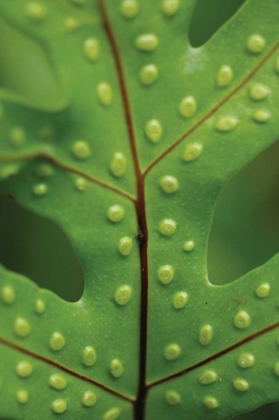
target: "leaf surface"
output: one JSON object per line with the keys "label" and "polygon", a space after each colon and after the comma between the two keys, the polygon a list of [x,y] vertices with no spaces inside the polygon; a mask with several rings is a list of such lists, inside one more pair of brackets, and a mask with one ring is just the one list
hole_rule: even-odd
{"label": "leaf surface", "polygon": [[[278,24],[279,8],[277,0],[248,0],[230,20],[203,46],[194,49],[187,39],[195,1],[119,1],[107,0],[102,2],[64,1],[35,2],[16,0],[11,3],[0,0],[0,13],[7,23],[41,48],[61,93],[61,101],[56,96],[44,106],[1,89],[1,191],[15,198],[21,205],[57,223],[68,236],[84,270],[85,288],[82,298],[76,303],[66,302],[47,290],[41,290],[28,279],[1,268],[1,302],[0,311],[2,400],[0,415],[21,419],[55,418],[61,409],[65,418],[138,419],[170,418],[223,419],[278,399],[278,256],[234,282],[223,286],[212,286],[207,275],[207,244],[216,200],[227,181],[258,154],[277,140],[279,131],[279,81]],[[23,359],[32,365],[34,372],[24,379],[17,373],[16,366]],[[68,379],[64,389],[53,389],[50,377],[58,371]],[[86,408],[83,399],[87,389],[97,397],[93,406]],[[23,394],[16,395],[20,388],[29,394],[28,402],[18,402]]]}

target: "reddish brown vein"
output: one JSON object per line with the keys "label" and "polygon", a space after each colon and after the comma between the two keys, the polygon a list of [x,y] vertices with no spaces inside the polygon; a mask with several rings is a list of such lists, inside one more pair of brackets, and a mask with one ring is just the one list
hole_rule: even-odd
{"label": "reddish brown vein", "polygon": [[1,337],[0,338],[0,344],[1,344],[18,351],[24,354],[54,367],[63,371],[68,374],[77,378],[83,380],[104,390],[126,401],[132,402],[135,401],[131,398],[121,394],[114,390],[109,388],[102,384],[86,376],[76,372],[62,365],[39,354],[37,354],[29,350],[7,340]]}
{"label": "reddish brown vein", "polygon": [[274,324],[249,336],[221,351],[205,359],[200,362],[185,369],[163,378],[153,382],[147,386],[149,389],[155,386],[163,383],[172,379],[174,379],[184,375],[198,368],[203,366],[208,363],[217,359],[218,358],[223,356],[227,354],[241,346],[279,327],[279,322]]}
{"label": "reddish brown vein", "polygon": [[104,25],[111,47],[117,71],[120,89],[123,103],[123,107],[129,138],[130,145],[135,171],[137,187],[137,198],[135,203],[135,207],[137,215],[139,232],[138,234],[140,254],[141,274],[141,293],[140,316],[140,332],[139,367],[138,390],[137,399],[135,405],[134,415],[136,420],[143,420],[144,416],[146,394],[147,390],[146,385],[146,370],[147,348],[147,328],[148,306],[148,261],[147,252],[148,234],[146,214],[145,203],[144,181],[140,166],[136,143],[131,110],[128,93],[125,81],[124,71],[122,65],[118,46],[110,24],[109,18],[104,4],[104,0],[100,0],[100,6]]}
{"label": "reddish brown vein", "polygon": [[38,152],[34,153],[26,154],[20,156],[6,155],[0,157],[0,162],[19,162],[36,158],[40,159],[44,159],[49,161],[62,169],[67,171],[81,176],[100,186],[110,190],[130,200],[131,201],[135,202],[135,198],[124,191],[120,190],[112,185],[104,182],[99,179],[94,177],[79,169],[66,164],[61,161],[53,156],[47,154],[43,152]]}
{"label": "reddish brown vein", "polygon": [[256,74],[265,63],[275,52],[279,46],[279,41],[275,45],[265,56],[257,65],[247,77],[234,89],[207,113],[195,124],[175,142],[170,146],[151,163],[144,171],[143,176],[145,177],[151,169],[177,146],[204,123],[208,119],[214,114],[231,98]]}

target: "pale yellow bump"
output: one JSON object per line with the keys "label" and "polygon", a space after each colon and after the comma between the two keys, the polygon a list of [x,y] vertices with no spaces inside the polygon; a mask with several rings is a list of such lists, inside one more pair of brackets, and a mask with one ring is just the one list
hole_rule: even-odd
{"label": "pale yellow bump", "polygon": [[16,372],[19,377],[26,378],[30,376],[33,372],[33,368],[31,364],[27,361],[20,361],[16,366]]}
{"label": "pale yellow bump", "polygon": [[29,323],[25,318],[19,317],[15,320],[14,327],[14,331],[17,336],[23,338],[28,336],[31,332],[31,328]]}
{"label": "pale yellow bump", "polygon": [[239,119],[233,116],[225,116],[223,117],[219,117],[216,122],[215,125],[216,130],[222,132],[229,132],[233,130],[239,123]]}
{"label": "pale yellow bump", "polygon": [[52,167],[50,165],[46,164],[42,164],[36,168],[36,175],[40,178],[48,178],[52,176],[54,172]]}
{"label": "pale yellow bump", "polygon": [[100,102],[103,106],[108,106],[112,103],[113,97],[112,89],[110,85],[106,82],[102,82],[97,85],[97,95]]}
{"label": "pale yellow bump", "polygon": [[211,325],[207,324],[201,328],[199,335],[199,342],[204,346],[209,345],[212,340],[213,336],[213,329]]}
{"label": "pale yellow bump", "polygon": [[175,177],[168,175],[166,175],[160,179],[160,185],[163,191],[168,194],[172,194],[177,191],[179,185],[177,180]]}
{"label": "pale yellow bump", "polygon": [[213,383],[217,381],[218,377],[217,373],[213,370],[207,370],[203,372],[203,373],[199,378],[199,380],[200,384],[204,385],[208,385]]}
{"label": "pale yellow bump", "polygon": [[188,292],[182,291],[175,293],[173,300],[173,305],[175,309],[180,309],[184,308],[187,303],[188,303],[189,297],[187,293]]}
{"label": "pale yellow bump", "polygon": [[110,170],[113,175],[118,178],[119,177],[120,177],[125,173],[126,169],[126,159],[125,155],[121,152],[118,152],[114,154],[110,164]]}
{"label": "pale yellow bump", "polygon": [[1,291],[1,298],[2,302],[8,305],[10,305],[14,303],[16,299],[16,297],[14,289],[10,286],[4,286]]}
{"label": "pale yellow bump", "polygon": [[54,374],[52,374],[49,379],[49,385],[53,388],[60,390],[64,389],[67,385],[67,382],[64,376],[60,374],[56,373]]}
{"label": "pale yellow bump", "polygon": [[83,192],[87,189],[88,185],[88,183],[86,179],[82,177],[79,177],[75,179],[74,183],[75,187],[78,191]]}
{"label": "pale yellow bump", "polygon": [[118,249],[121,255],[125,256],[129,256],[132,250],[133,245],[133,241],[131,237],[126,236],[124,237],[123,237],[119,240]]}
{"label": "pale yellow bump", "polygon": [[66,411],[67,407],[67,403],[66,400],[62,399],[57,399],[52,402],[52,409],[54,413],[60,414]]}
{"label": "pale yellow bump", "polygon": [[188,143],[186,146],[182,157],[185,162],[191,162],[197,159],[201,154],[203,150],[203,146],[201,143],[197,142],[192,142],[194,143]]}
{"label": "pale yellow bump", "polygon": [[72,146],[72,151],[75,157],[80,160],[85,160],[89,158],[91,154],[91,150],[87,142],[86,142],[82,140],[78,140],[74,142]]}
{"label": "pale yellow bump", "polygon": [[193,250],[195,246],[195,244],[193,240],[189,240],[185,242],[183,246],[184,250],[187,252],[189,252]]}
{"label": "pale yellow bump", "polygon": [[220,87],[224,87],[230,84],[231,81],[233,77],[233,71],[231,67],[227,65],[222,65],[219,70],[217,78],[217,86]]}
{"label": "pale yellow bump", "polygon": [[80,23],[76,18],[72,17],[67,17],[64,21],[64,27],[69,31],[74,31],[79,28],[80,24]]}
{"label": "pale yellow bump", "polygon": [[237,362],[240,367],[244,369],[248,368],[253,366],[255,362],[255,358],[253,354],[249,353],[244,353],[239,357]]}
{"label": "pale yellow bump", "polygon": [[245,380],[241,378],[237,378],[233,381],[233,385],[236,390],[242,392],[247,391],[249,388],[249,383]]}
{"label": "pale yellow bump", "polygon": [[209,409],[216,409],[219,405],[218,400],[212,396],[206,396],[204,399],[204,405]]}
{"label": "pale yellow bump", "polygon": [[118,359],[113,359],[110,364],[110,367],[109,367],[111,375],[115,378],[120,378],[123,374],[124,369],[123,368],[122,362]]}
{"label": "pale yellow bump", "polygon": [[103,415],[102,420],[114,420],[118,419],[121,413],[121,410],[117,407],[113,407],[113,408],[109,410]]}
{"label": "pale yellow bump", "polygon": [[172,236],[175,232],[177,227],[177,223],[172,219],[163,219],[159,224],[159,230],[161,234],[168,237]]}
{"label": "pale yellow bump", "polygon": [[10,132],[9,139],[10,137],[10,142],[13,147],[19,148],[23,146],[26,140],[26,133],[24,129],[20,127],[13,127]]}
{"label": "pale yellow bump", "polygon": [[168,390],[165,395],[165,399],[168,404],[173,406],[177,405],[181,403],[181,398],[180,394],[173,390]]}
{"label": "pale yellow bump", "polygon": [[162,135],[163,130],[162,129],[161,123],[157,120],[153,119],[153,120],[148,121],[147,125],[146,123],[145,131],[147,138],[153,143],[157,143],[160,139]]}
{"label": "pale yellow bump", "polygon": [[41,184],[36,184],[33,188],[33,194],[37,196],[42,196],[46,194],[48,190],[48,188],[46,184],[40,183]]}
{"label": "pale yellow bump", "polygon": [[171,361],[175,360],[179,357],[181,353],[181,349],[180,346],[174,343],[172,343],[165,347],[164,351],[164,355],[166,360]]}
{"label": "pale yellow bump", "polygon": [[263,298],[267,297],[269,295],[270,291],[270,284],[268,283],[262,283],[261,286],[260,284],[256,290],[256,293],[258,297]]}
{"label": "pale yellow bump", "polygon": [[82,358],[83,364],[89,367],[94,365],[96,363],[97,357],[96,352],[93,346],[86,346],[83,350],[82,354]]}
{"label": "pale yellow bump", "polygon": [[139,6],[137,1],[135,0],[122,0],[120,4],[120,12],[123,17],[128,18],[133,18],[138,15],[139,10]]}
{"label": "pale yellow bump", "polygon": [[237,328],[241,329],[245,329],[248,328],[251,322],[251,320],[250,316],[246,311],[242,310],[235,315],[234,320],[234,324]]}
{"label": "pale yellow bump", "polygon": [[141,69],[139,77],[142,84],[147,86],[152,84],[157,80],[158,76],[158,69],[156,65],[152,64],[148,64]]}
{"label": "pale yellow bump", "polygon": [[17,401],[21,404],[26,404],[28,401],[29,397],[28,393],[25,389],[21,389],[17,391],[16,395]]}
{"label": "pale yellow bump", "polygon": [[51,350],[56,351],[58,351],[64,348],[65,344],[65,339],[63,335],[59,332],[54,332],[51,337],[49,342],[49,346]]}
{"label": "pale yellow bump", "polygon": [[251,53],[256,54],[262,52],[266,44],[266,40],[260,35],[258,34],[254,34],[250,36],[247,41],[247,48]]}
{"label": "pale yellow bump", "polygon": [[47,10],[46,7],[43,3],[33,1],[35,2],[31,2],[26,5],[26,13],[27,15],[30,19],[31,20],[35,22],[39,22],[43,21],[47,14]]}
{"label": "pale yellow bump", "polygon": [[117,288],[115,293],[114,296],[115,301],[118,305],[123,306],[127,304],[130,300],[132,293],[132,287],[128,285],[122,285]]}
{"label": "pale yellow bump", "polygon": [[107,214],[108,219],[112,222],[115,223],[116,223],[120,222],[123,218],[125,214],[125,210],[124,209],[121,205],[114,205],[110,207],[109,208]]}
{"label": "pale yellow bump", "polygon": [[259,84],[254,84],[250,86],[250,98],[256,101],[261,101],[265,99],[269,96],[269,90],[267,86],[263,84],[257,83]]}
{"label": "pale yellow bump", "polygon": [[0,175],[0,179],[5,179],[16,174],[19,168],[17,164],[10,164],[1,167]]}
{"label": "pale yellow bump", "polygon": [[95,38],[89,38],[85,40],[83,45],[83,49],[85,56],[89,61],[93,62],[97,60],[100,54],[100,48],[99,41]]}
{"label": "pale yellow bump", "polygon": [[162,3],[162,11],[165,16],[171,16],[175,15],[178,11],[180,7],[180,0],[163,0]]}
{"label": "pale yellow bump", "polygon": [[158,278],[162,284],[168,284],[173,280],[174,274],[174,268],[170,265],[164,265],[160,267],[159,268],[157,273],[158,277]]}
{"label": "pale yellow bump", "polygon": [[89,390],[85,392],[82,397],[82,403],[84,407],[92,407],[97,402],[97,398],[95,393],[93,391]]}
{"label": "pale yellow bump", "polygon": [[148,34],[143,34],[137,37],[135,43],[136,46],[139,50],[147,52],[151,52],[155,50],[158,47],[159,41],[156,35],[151,33],[146,33]]}
{"label": "pale yellow bump", "polygon": [[41,299],[37,299],[35,303],[35,312],[40,315],[44,313],[46,308],[45,302]]}
{"label": "pale yellow bump", "polygon": [[259,123],[264,123],[270,120],[271,116],[271,114],[269,110],[265,109],[258,109],[254,111],[252,116],[254,120],[255,121]]}
{"label": "pale yellow bump", "polygon": [[180,115],[186,118],[193,116],[196,111],[197,106],[196,99],[192,96],[188,96],[184,98],[183,98],[180,103],[179,106],[179,111]]}

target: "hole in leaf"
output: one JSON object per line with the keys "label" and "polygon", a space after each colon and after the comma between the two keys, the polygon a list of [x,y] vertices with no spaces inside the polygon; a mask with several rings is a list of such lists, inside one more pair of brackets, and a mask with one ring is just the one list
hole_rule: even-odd
{"label": "hole in leaf", "polygon": [[269,420],[274,420],[279,418],[279,403],[277,402],[278,403],[273,403],[267,404],[255,410],[241,415],[235,416],[230,420],[264,420],[262,419]]}
{"label": "hole in leaf", "polygon": [[208,41],[220,27],[226,23],[237,11],[246,0],[198,0],[191,21],[189,32],[189,41],[193,47],[199,47]]}
{"label": "hole in leaf", "polygon": [[257,157],[227,183],[218,200],[215,212],[209,241],[208,256],[208,268],[210,281],[214,284],[223,284],[233,281],[251,270],[263,264],[279,251],[279,169],[278,165],[279,155],[279,141]]}
{"label": "hole in leaf", "polygon": [[45,110],[59,109],[66,101],[54,72],[49,63],[45,52],[40,45],[20,32],[15,29],[2,18],[0,18],[0,89],[5,92],[15,95],[32,106]]}
{"label": "hole in leaf", "polygon": [[62,230],[52,222],[36,215],[19,206],[16,202],[0,194],[0,262],[8,269],[24,275],[35,282],[39,287],[49,289],[67,301],[77,301],[82,295],[84,287],[84,279],[81,266],[73,249],[68,239]]}

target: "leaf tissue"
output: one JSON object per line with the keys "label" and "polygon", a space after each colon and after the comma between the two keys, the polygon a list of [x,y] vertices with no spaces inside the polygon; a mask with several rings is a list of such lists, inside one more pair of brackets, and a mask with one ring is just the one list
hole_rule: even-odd
{"label": "leaf tissue", "polygon": [[[6,36],[1,39],[0,106],[0,190],[28,210],[53,222],[65,232],[82,266],[85,282],[83,296],[76,302],[68,302],[49,290],[39,288],[32,280],[0,266],[0,416],[14,420],[83,419],[119,420],[224,419],[278,399],[279,391],[279,255],[233,282],[218,286],[208,280],[207,247],[215,205],[219,195],[228,180],[279,138],[279,5],[278,0],[247,0],[232,17],[203,45],[196,47],[189,42],[189,30],[197,0],[0,0],[0,15]],[[67,277],[60,280],[67,285]]]}

